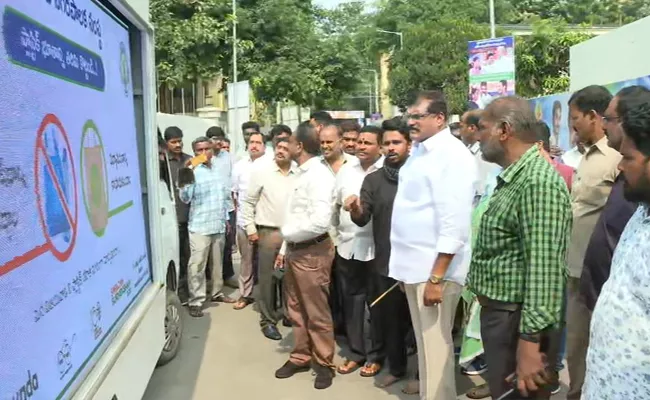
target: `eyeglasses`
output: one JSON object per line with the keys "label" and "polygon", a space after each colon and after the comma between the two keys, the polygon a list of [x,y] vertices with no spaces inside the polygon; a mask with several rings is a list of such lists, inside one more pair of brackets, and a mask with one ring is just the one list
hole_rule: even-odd
{"label": "eyeglasses", "polygon": [[602,119],[605,123],[614,122],[616,122],[620,120],[620,117],[618,116],[603,116]]}
{"label": "eyeglasses", "polygon": [[436,113],[425,113],[409,114],[407,113],[402,116],[403,121],[414,120],[420,120],[433,115],[439,115]]}

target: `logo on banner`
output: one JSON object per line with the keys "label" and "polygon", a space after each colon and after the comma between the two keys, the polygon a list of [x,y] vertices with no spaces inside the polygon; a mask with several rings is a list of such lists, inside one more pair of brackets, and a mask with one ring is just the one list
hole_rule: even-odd
{"label": "logo on banner", "polygon": [[60,380],[63,380],[68,373],[72,370],[72,347],[74,343],[76,338],[76,333],[71,338],[67,338],[63,340],[61,347],[57,355],[57,364],[60,376]]}
{"label": "logo on banner", "polygon": [[103,332],[101,325],[102,312],[101,305],[98,301],[91,309],[90,313],[91,315],[91,320],[94,339],[99,339]]}
{"label": "logo on banner", "polygon": [[131,280],[125,281],[122,279],[116,283],[111,289],[111,296],[113,305],[117,303],[125,294],[128,295],[131,293]]}

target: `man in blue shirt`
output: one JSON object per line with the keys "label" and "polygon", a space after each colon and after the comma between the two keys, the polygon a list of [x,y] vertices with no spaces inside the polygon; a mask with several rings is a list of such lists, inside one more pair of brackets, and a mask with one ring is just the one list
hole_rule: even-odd
{"label": "man in blue shirt", "polygon": [[[182,202],[190,204],[188,228],[191,253],[189,262],[188,275],[189,292],[190,292],[189,306],[190,316],[199,317],[203,316],[202,305],[208,297],[214,302],[234,303],[233,299],[226,297],[221,291],[223,287],[222,270],[222,265],[225,237],[230,228],[228,220],[228,210],[231,203],[231,194],[230,182],[223,179],[223,173],[220,169],[218,160],[213,155],[213,145],[208,137],[199,137],[191,144],[196,156],[205,155],[206,161],[193,169],[193,179],[187,179],[189,174],[184,172],[179,175],[179,196]],[[206,295],[206,264],[213,278],[213,296]],[[208,264],[208,254],[212,255]]]}

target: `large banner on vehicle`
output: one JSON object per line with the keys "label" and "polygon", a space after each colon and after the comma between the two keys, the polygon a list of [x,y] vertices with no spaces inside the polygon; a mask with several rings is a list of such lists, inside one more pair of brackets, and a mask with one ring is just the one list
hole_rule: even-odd
{"label": "large banner on vehicle", "polygon": [[76,383],[92,365],[91,358],[98,356],[104,342],[151,279],[146,241],[135,126],[135,117],[130,65],[129,34],[126,25],[97,2],[90,0],[0,0],[0,135],[3,147],[0,157],[0,335],[0,399],[59,399],[68,397]]}
{"label": "large banner on vehicle", "polygon": [[[576,138],[575,134],[570,127],[570,119],[568,102],[571,96],[571,92],[557,94],[530,99],[531,108],[532,107],[537,119],[546,122],[551,131],[551,144],[559,147],[564,151],[568,151],[576,145]],[[625,87],[636,85],[644,86],[650,88],[650,76],[642,77],[604,85],[613,95]]]}
{"label": "large banner on vehicle", "polygon": [[510,36],[468,42],[469,64],[469,101],[474,103],[480,108],[485,108],[493,98],[515,94],[515,56],[514,37]]}

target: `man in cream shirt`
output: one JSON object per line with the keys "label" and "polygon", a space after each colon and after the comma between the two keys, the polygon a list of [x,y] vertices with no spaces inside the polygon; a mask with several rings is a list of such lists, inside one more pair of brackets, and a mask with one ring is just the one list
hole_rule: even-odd
{"label": "man in cream shirt", "polygon": [[453,137],[447,125],[448,108],[443,94],[437,90],[420,93],[415,104],[409,108],[406,118],[414,144],[412,154],[400,171],[398,189],[394,204],[391,231],[391,253],[389,265],[390,277],[404,284],[417,342],[421,400],[447,400],[456,398],[455,372],[452,331],[456,309],[469,267],[470,259],[470,236],[471,216],[477,176],[477,167],[472,155],[462,142]]}

